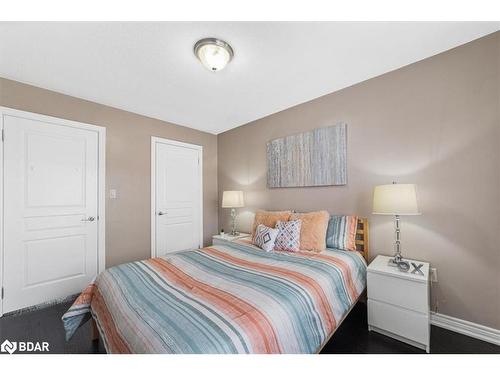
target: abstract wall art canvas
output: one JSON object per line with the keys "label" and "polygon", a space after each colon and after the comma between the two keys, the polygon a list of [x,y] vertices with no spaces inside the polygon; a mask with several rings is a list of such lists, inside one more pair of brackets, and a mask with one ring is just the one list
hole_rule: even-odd
{"label": "abstract wall art canvas", "polygon": [[273,140],[267,143],[267,159],[268,167],[267,182],[269,188],[300,187],[337,185],[345,185],[347,181],[347,161],[346,142],[347,124],[341,123],[334,126],[322,128]]}

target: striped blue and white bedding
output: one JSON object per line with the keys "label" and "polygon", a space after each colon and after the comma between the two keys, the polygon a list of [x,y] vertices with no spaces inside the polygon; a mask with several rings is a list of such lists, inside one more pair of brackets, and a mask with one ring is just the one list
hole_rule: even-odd
{"label": "striped blue and white bedding", "polygon": [[121,265],[111,268],[100,274],[94,283],[87,288],[63,317],[68,339],[90,314],[94,317],[107,351],[111,353],[316,353],[337,327],[365,288],[366,276],[366,264],[360,253],[330,249],[320,253],[304,252],[267,252],[242,241],[226,245],[219,245]]}

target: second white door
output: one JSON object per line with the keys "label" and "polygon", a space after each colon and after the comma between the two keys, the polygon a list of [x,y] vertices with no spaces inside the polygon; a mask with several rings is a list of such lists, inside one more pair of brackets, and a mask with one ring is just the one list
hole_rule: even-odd
{"label": "second white door", "polygon": [[152,142],[154,163],[154,196],[153,200],[154,210],[154,239],[153,256],[161,256],[172,252],[202,247],[202,194],[201,161],[202,153],[201,146],[186,144],[153,138]]}

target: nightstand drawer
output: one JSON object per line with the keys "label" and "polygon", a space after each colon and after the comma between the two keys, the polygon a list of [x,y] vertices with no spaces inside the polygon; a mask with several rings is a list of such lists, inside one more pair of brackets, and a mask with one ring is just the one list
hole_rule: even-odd
{"label": "nightstand drawer", "polygon": [[368,322],[369,326],[375,327],[408,339],[427,345],[429,341],[429,318],[428,314],[419,313],[368,299]]}
{"label": "nightstand drawer", "polygon": [[428,292],[428,287],[427,283],[417,282],[372,272],[368,272],[367,280],[368,288],[368,298],[382,302],[385,302],[418,312],[428,314],[429,309]]}
{"label": "nightstand drawer", "polygon": [[213,238],[212,241],[212,245],[225,245],[229,242],[231,241],[219,239],[217,238]]}

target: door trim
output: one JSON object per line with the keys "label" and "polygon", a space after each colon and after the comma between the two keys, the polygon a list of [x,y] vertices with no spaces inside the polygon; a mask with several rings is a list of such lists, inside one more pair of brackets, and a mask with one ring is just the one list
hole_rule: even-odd
{"label": "door trim", "polygon": [[[6,115],[39,121],[48,124],[54,124],[96,132],[98,137],[98,201],[97,203],[98,226],[97,240],[98,238],[97,251],[98,256],[97,263],[97,267],[98,273],[104,271],[105,267],[105,177],[106,175],[105,170],[106,128],[100,126],[59,118],[44,115],[0,106],[0,127],[3,136],[4,126],[4,116]],[[3,178],[4,174],[4,151],[3,146],[4,144],[3,139],[0,143],[0,215],[2,223],[0,226],[0,287],[4,288],[4,266],[3,262],[4,256],[4,209],[3,205],[4,197],[4,182]],[[3,314],[3,299],[0,297],[0,318]]]}
{"label": "door trim", "polygon": [[193,149],[199,151],[199,172],[200,190],[199,205],[200,219],[199,248],[203,247],[203,146],[199,145],[182,142],[154,136],[151,136],[151,222],[150,220],[151,228],[151,256],[152,258],[156,257],[156,144],[164,144],[183,147]]}

